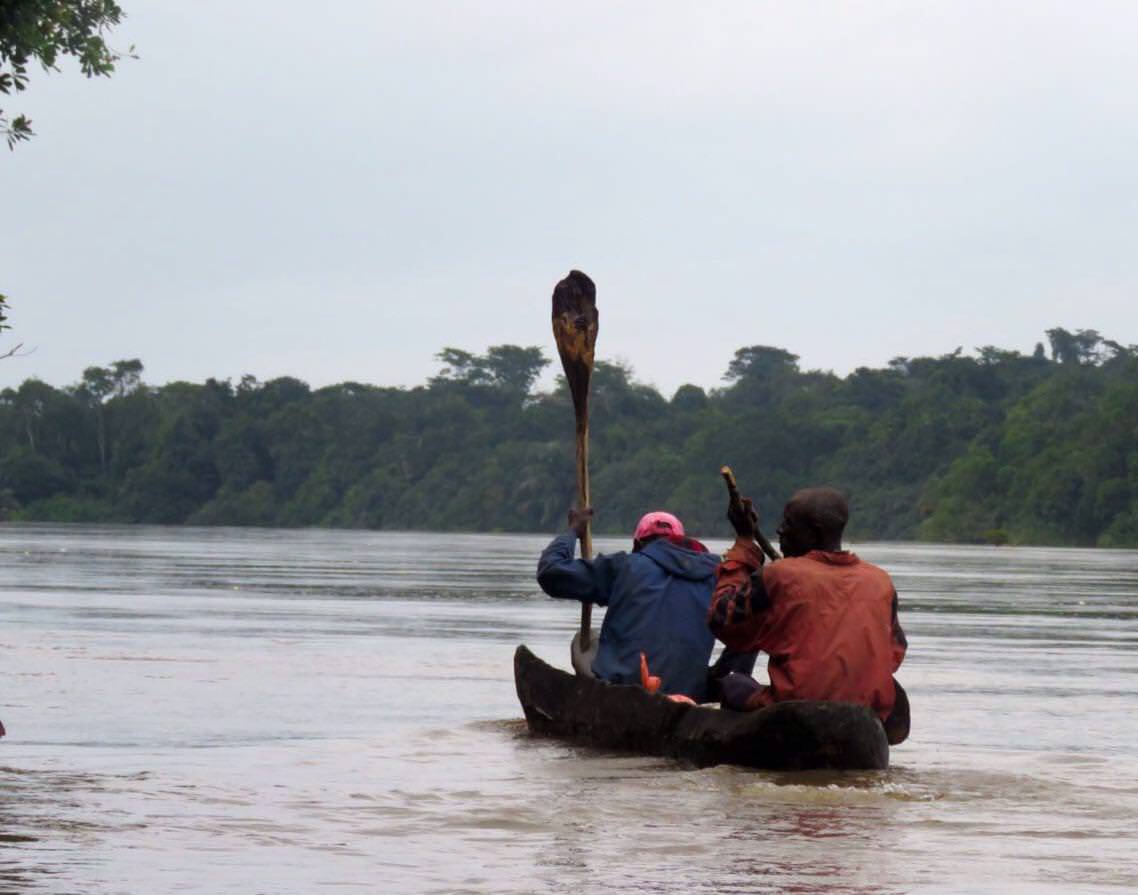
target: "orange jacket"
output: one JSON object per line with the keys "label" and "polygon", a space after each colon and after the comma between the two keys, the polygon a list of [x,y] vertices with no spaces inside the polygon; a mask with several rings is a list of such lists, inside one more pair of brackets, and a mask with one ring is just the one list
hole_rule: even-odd
{"label": "orange jacket", "polygon": [[728,552],[718,570],[716,588],[708,615],[710,630],[732,650],[768,652],[770,686],[758,692],[751,708],[789,699],[804,699],[853,702],[871,707],[883,720],[890,715],[895,696],[892,675],[902,662],[908,644],[897,618],[897,595],[888,574],[852,553],[813,551],[801,557],[781,559],[763,566],[763,556],[754,544],[737,543]]}

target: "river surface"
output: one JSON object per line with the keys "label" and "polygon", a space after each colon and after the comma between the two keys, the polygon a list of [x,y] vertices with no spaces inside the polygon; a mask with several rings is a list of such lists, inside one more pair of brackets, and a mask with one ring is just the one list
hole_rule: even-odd
{"label": "river surface", "polygon": [[[540,595],[532,575],[545,536],[467,536],[357,532],[0,525],[0,714],[9,736],[0,742],[0,893],[293,893],[349,891],[389,893],[1118,892],[1138,890],[1138,552],[855,544],[852,549],[893,573],[911,649],[899,676],[913,701],[913,734],[884,773],[778,774],[722,767],[700,771],[665,760],[591,751],[527,735],[512,683],[512,652],[519,642],[565,668],[577,608]],[[621,549],[622,543],[599,538],[599,550]]]}

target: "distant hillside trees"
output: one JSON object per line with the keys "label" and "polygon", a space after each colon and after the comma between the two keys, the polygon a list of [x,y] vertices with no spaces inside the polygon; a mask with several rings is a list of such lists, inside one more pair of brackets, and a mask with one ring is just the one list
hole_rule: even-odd
{"label": "distant hillside trees", "polygon": [[[1138,348],[1109,341],[1093,330],[1054,329],[1030,356],[990,346],[933,357],[897,357],[882,369],[860,368],[844,377],[800,368],[796,355],[774,346],[747,345],[731,357],[720,389],[682,385],[670,399],[636,380],[624,364],[597,362],[591,393],[593,492],[601,530],[627,533],[644,510],[664,507],[680,514],[697,535],[727,534],[718,467],[730,462],[772,529],[783,502],[797,487],[833,483],[852,496],[852,538],[1138,546]],[[574,491],[571,402],[563,380],[545,394],[533,390],[548,360],[540,348],[499,344],[478,355],[452,346],[439,352],[440,370],[426,385],[403,390],[350,382],[314,390],[295,378],[145,385],[139,359],[86,368],[77,384],[62,390],[32,379],[0,393],[0,517],[12,520],[107,521],[179,524],[360,527],[393,529],[549,531],[559,528]]]}

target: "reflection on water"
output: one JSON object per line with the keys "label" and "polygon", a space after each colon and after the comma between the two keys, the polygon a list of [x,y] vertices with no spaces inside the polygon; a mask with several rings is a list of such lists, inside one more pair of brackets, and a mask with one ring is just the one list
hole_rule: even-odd
{"label": "reflection on water", "polygon": [[0,745],[0,892],[307,892],[329,888],[392,892],[806,892],[1113,891],[1138,886],[1133,824],[1138,808],[1138,657],[1138,553],[1117,551],[1035,550],[870,544],[855,549],[892,571],[912,649],[901,676],[913,701],[914,733],[885,773],[775,774],[729,768],[691,769],[660,759],[600,753],[528,736],[511,681],[513,647],[521,641],[563,666],[578,613],[539,595],[531,577],[543,537],[0,526],[1,713],[10,734]]}

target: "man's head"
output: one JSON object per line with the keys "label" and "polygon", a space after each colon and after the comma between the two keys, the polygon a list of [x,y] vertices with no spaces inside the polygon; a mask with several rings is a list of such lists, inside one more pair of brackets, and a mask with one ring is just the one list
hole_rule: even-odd
{"label": "man's head", "polygon": [[778,531],[781,552],[786,556],[801,556],[813,550],[837,551],[841,549],[841,537],[849,515],[848,503],[842,492],[830,487],[814,487],[797,491],[786,505]]}
{"label": "man's head", "polygon": [[654,511],[646,514],[639,520],[634,533],[634,549],[639,549],[656,538],[661,537],[676,539],[685,537],[685,530],[680,520],[672,514],[662,511]]}

